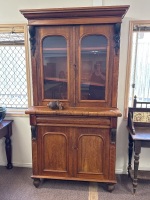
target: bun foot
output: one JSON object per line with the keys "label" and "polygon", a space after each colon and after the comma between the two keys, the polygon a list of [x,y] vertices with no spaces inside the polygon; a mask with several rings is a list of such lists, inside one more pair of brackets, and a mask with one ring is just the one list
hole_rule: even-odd
{"label": "bun foot", "polygon": [[37,189],[39,187],[41,180],[38,178],[34,178],[33,183],[33,184]]}
{"label": "bun foot", "polygon": [[107,191],[112,192],[115,188],[115,184],[107,184]]}

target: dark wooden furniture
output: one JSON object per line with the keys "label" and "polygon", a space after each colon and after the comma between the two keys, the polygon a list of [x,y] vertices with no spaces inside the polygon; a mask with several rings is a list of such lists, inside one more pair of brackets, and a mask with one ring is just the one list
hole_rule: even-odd
{"label": "dark wooden furniture", "polygon": [[[117,117],[121,116],[120,112],[117,108],[117,96],[118,76],[119,54],[120,28],[122,19],[128,9],[128,6],[116,6],[112,7],[93,7],[48,9],[30,10],[21,10],[21,13],[28,19],[30,36],[31,48],[33,91],[33,98],[34,106],[28,109],[25,113],[30,115],[30,121],[32,133],[32,142],[33,174],[34,184],[37,188],[42,178],[103,182],[108,184],[108,191],[112,191],[116,182],[115,172],[116,152],[116,139]],[[60,109],[51,109],[56,107],[57,102],[61,104]],[[50,109],[47,104],[51,107]]]}
{"label": "dark wooden furniture", "polygon": [[[133,181],[133,193],[135,194],[137,187],[137,183],[138,179],[143,179],[150,180],[150,171],[146,171],[138,170],[139,164],[139,155],[141,152],[141,148],[144,147],[150,147],[150,102],[137,102],[135,97],[134,102],[134,106],[133,108],[129,108],[128,113],[128,123],[127,125],[129,133],[129,139],[128,158],[129,159],[128,166],[128,173],[131,178]],[[133,148],[134,150],[134,167],[132,171],[132,169],[131,162],[132,164],[132,160]]]}
{"label": "dark wooden furniture", "polygon": [[5,146],[7,161],[7,169],[12,169],[13,165],[12,167],[12,149],[11,142],[11,138],[10,138],[12,134],[12,124],[13,120],[2,120],[4,121],[0,122],[0,139],[4,137],[5,137]]}

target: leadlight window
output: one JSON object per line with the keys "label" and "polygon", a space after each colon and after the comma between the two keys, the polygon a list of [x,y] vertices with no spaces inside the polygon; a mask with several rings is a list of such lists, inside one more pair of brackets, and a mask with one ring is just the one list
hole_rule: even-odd
{"label": "leadlight window", "polygon": [[10,26],[4,25],[6,26],[0,26],[0,105],[4,105],[9,109],[14,109],[16,110],[25,109],[29,106],[30,102],[30,97],[28,89],[29,80],[29,76],[27,76],[29,72],[28,67],[28,58],[27,43],[26,26],[24,25],[14,25]]}

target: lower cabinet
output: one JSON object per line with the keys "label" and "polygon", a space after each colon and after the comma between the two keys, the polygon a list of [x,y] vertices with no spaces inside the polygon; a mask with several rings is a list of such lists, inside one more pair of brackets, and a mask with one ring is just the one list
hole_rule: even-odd
{"label": "lower cabinet", "polygon": [[[35,130],[31,132],[33,133],[32,137],[33,169],[33,174],[34,184],[37,188],[39,186],[41,178],[62,179],[71,180],[78,180],[87,181],[104,182],[112,184],[116,183],[115,176],[115,143],[111,142],[111,128],[110,126],[111,118],[92,118],[88,119],[84,118],[70,118],[63,120],[59,119],[59,117],[53,117],[45,119],[40,117],[38,118],[34,117],[37,121],[37,125],[32,127]],[[107,124],[101,124],[105,122]],[[36,137],[33,137],[34,133]]]}

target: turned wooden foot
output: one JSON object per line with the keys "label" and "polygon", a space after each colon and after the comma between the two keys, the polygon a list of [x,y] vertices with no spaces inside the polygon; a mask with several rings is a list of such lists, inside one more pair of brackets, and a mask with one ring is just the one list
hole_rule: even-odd
{"label": "turned wooden foot", "polygon": [[112,192],[115,188],[115,184],[111,183],[112,184],[107,184],[107,191]]}
{"label": "turned wooden foot", "polygon": [[41,180],[38,178],[34,178],[33,183],[33,184],[37,189],[39,187]]}
{"label": "turned wooden foot", "polygon": [[12,169],[13,167],[12,163],[8,163],[6,167],[8,169]]}

